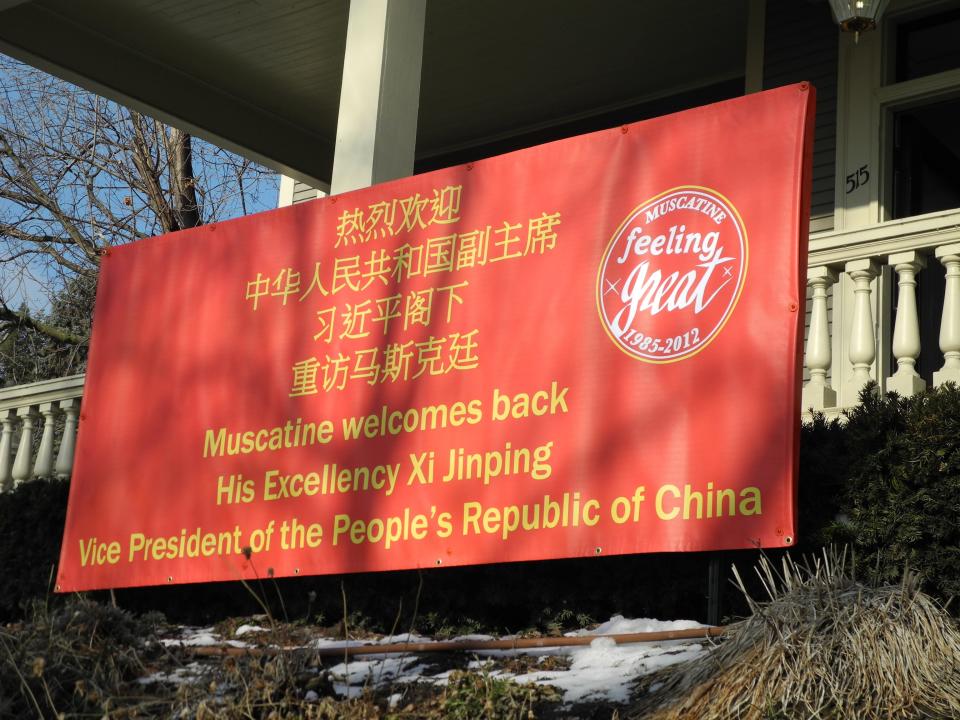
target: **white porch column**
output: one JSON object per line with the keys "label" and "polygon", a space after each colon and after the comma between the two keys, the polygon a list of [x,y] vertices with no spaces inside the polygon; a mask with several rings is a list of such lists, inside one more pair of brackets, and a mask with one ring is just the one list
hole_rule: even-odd
{"label": "white porch column", "polygon": [[16,422],[16,411],[11,409],[5,412],[0,419],[2,426],[0,430],[0,492],[9,491],[12,487],[13,482],[12,469],[12,438],[14,426]]}
{"label": "white porch column", "polygon": [[332,195],[412,174],[418,113],[425,13],[425,0],[351,0],[350,5],[331,189]]}
{"label": "white porch column", "polygon": [[960,243],[956,243],[935,248],[935,256],[946,267],[946,282],[939,338],[939,345],[945,356],[944,366],[933,375],[934,387],[949,382],[960,383]]}
{"label": "white porch column", "polygon": [[296,182],[293,178],[285,175],[281,175],[278,194],[278,200],[277,207],[286,207],[293,204],[294,189]]}
{"label": "white porch column", "polygon": [[17,414],[22,420],[22,428],[12,472],[14,484],[18,485],[30,479],[31,475],[32,444],[34,423],[37,417],[36,406],[30,406],[18,409]]}
{"label": "white porch column", "polygon": [[55,465],[55,474],[57,478],[64,479],[68,478],[72,471],[75,452],[75,444],[78,412],[80,401],[77,397],[70,400],[60,402],[60,407],[65,415],[65,421],[63,434]]}
{"label": "white porch column", "polygon": [[40,404],[39,411],[44,420],[41,440],[38,450],[33,472],[33,478],[49,478],[53,473],[54,424],[58,410],[56,401]]}
{"label": "white porch column", "polygon": [[[839,42],[837,102],[837,136],[834,228],[838,230],[867,227],[880,221],[880,191],[883,185],[879,180],[880,150],[882,146],[878,136],[881,121],[880,112],[875,95],[876,89],[882,85],[882,52],[884,32],[866,32],[855,39],[851,33],[837,33]],[[849,186],[844,180],[850,174],[855,182]]]}
{"label": "white porch column", "polygon": [[926,383],[918,374],[915,369],[916,360],[921,351],[921,344],[916,299],[916,275],[926,264],[926,258],[914,250],[890,255],[888,261],[895,269],[898,275],[899,292],[892,346],[892,351],[897,361],[897,371],[887,379],[886,390],[896,392],[905,397],[921,392],[926,388]]}
{"label": "white porch column", "polygon": [[828,325],[827,302],[827,290],[839,279],[836,271],[824,266],[808,268],[808,284],[812,289],[812,304],[810,325],[806,348],[806,365],[810,374],[810,379],[804,387],[802,394],[802,410],[820,410],[836,406],[836,393],[827,382],[826,375],[830,367],[832,352]]}
{"label": "white porch column", "polygon": [[876,341],[871,306],[871,281],[879,275],[879,266],[871,258],[846,262],[845,271],[855,283],[854,294],[854,304],[849,349],[849,359],[853,366],[852,374],[845,383],[845,396],[855,398],[863,387],[871,380],[870,369],[876,356]]}

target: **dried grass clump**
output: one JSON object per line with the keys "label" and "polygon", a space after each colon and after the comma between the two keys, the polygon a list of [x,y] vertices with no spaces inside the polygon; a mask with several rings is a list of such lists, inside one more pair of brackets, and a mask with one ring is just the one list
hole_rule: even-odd
{"label": "dried grass clump", "polygon": [[911,718],[960,718],[960,631],[946,612],[918,589],[917,577],[907,572],[901,584],[870,588],[856,581],[848,570],[846,554],[824,553],[824,557],[802,566],[785,557],[780,575],[764,557],[757,570],[771,600],[760,604],[749,597],[734,567],[737,581],[749,601],[753,615],[730,628],[727,640],[703,657],[649,679],[648,690],[632,709],[630,717],[663,720],[695,717],[701,720],[772,718],[855,718],[859,720]]}
{"label": "dried grass clump", "polygon": [[[128,702],[130,682],[145,671],[144,660],[150,653],[143,638],[152,632],[150,622],[113,607],[79,599],[51,612],[44,604],[35,606],[30,620],[19,624],[0,627],[0,718],[80,716],[98,717],[112,712],[118,704]],[[140,709],[144,712],[154,709],[154,704],[148,702]]]}

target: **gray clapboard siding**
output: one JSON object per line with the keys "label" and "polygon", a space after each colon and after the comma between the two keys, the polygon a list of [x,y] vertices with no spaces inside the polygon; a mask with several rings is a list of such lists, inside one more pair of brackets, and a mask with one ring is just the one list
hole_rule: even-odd
{"label": "gray clapboard siding", "polygon": [[317,189],[299,181],[295,181],[293,192],[292,204],[312,200],[317,198]]}
{"label": "gray clapboard siding", "polygon": [[767,0],[765,23],[763,87],[772,88],[802,81],[810,81],[817,89],[817,105],[813,165],[813,182],[811,202],[811,218],[820,220],[817,228],[831,227],[834,208],[838,55],[838,30],[833,21],[828,3],[799,0]]}

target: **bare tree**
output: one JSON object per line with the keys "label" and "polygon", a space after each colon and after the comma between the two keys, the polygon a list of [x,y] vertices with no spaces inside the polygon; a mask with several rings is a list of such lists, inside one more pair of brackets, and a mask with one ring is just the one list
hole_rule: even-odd
{"label": "bare tree", "polygon": [[[0,384],[23,382],[82,370],[85,362],[95,286],[101,255],[110,247],[243,214],[251,208],[264,207],[263,199],[276,190],[276,175],[250,161],[10,59],[0,56]],[[47,296],[38,308],[10,301],[38,288]]]}

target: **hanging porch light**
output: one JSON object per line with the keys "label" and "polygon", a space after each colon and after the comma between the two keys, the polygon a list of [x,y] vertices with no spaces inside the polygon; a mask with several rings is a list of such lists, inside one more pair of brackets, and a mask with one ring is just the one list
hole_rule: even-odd
{"label": "hanging porch light", "polygon": [[843,32],[853,32],[856,40],[861,32],[875,29],[890,0],[829,0],[834,17]]}

